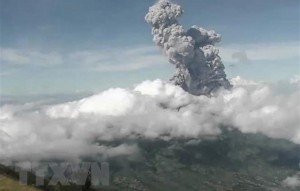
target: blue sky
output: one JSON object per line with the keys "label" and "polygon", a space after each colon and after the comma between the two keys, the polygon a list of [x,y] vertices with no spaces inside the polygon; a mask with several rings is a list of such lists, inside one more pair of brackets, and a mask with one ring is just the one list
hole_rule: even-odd
{"label": "blue sky", "polygon": [[[144,80],[160,78],[167,80],[172,74],[173,68],[152,41],[150,26],[143,20],[148,8],[156,1],[152,0],[12,0],[0,0],[1,6],[0,15],[1,32],[0,79],[2,95],[60,94],[70,94],[99,91],[111,87],[129,87]],[[215,30],[222,35],[222,42],[218,44],[228,77],[241,76],[248,79],[270,81],[287,80],[300,72],[299,64],[300,58],[299,48],[300,36],[300,0],[294,0],[225,0],[177,0],[174,1],[183,6],[185,12],[180,21],[185,28],[196,25]]]}

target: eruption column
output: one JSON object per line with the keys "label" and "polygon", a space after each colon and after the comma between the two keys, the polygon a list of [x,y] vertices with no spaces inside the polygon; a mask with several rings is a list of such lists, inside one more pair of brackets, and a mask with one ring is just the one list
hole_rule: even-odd
{"label": "eruption column", "polygon": [[175,65],[176,71],[174,75],[171,79],[172,82],[180,86],[185,90],[194,95],[209,95],[221,87],[225,88],[229,88],[230,84],[226,77],[224,70],[224,66],[219,55],[219,50],[213,45],[221,40],[221,35],[212,30],[207,30],[197,26],[193,26],[186,31],[183,28],[178,22],[177,18],[183,13],[183,9],[178,5],[173,3],[168,0],[159,0],[156,4],[149,8],[149,11],[145,17],[147,22],[152,25],[153,40],[164,52],[168,57],[171,64]]}

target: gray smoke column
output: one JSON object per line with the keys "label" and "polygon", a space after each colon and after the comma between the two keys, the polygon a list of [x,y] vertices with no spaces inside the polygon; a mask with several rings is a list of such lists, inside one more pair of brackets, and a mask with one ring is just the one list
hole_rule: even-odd
{"label": "gray smoke column", "polygon": [[171,79],[171,81],[180,86],[185,90],[194,95],[209,95],[221,87],[229,88],[230,84],[226,77],[224,70],[224,66],[219,55],[218,56],[219,50],[213,45],[221,40],[221,36],[212,30],[207,30],[197,26],[193,26],[186,31],[183,28],[178,22],[177,18],[183,13],[183,9],[178,5],[173,3],[168,0],[160,0],[150,8],[145,18],[148,23],[152,25],[152,33],[154,36],[153,40],[158,46],[162,48],[165,53],[168,57],[171,64],[175,65],[176,71],[174,75]]}

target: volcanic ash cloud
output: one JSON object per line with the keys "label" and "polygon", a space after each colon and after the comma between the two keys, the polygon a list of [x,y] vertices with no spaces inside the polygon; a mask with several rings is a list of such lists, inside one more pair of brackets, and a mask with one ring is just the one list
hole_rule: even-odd
{"label": "volcanic ash cloud", "polygon": [[149,8],[149,11],[145,18],[148,23],[152,25],[152,33],[154,37],[153,40],[164,52],[168,57],[171,64],[175,65],[176,71],[171,80],[174,84],[178,85],[188,92],[195,95],[209,95],[221,87],[226,89],[230,87],[230,84],[226,77],[224,70],[224,66],[219,55],[219,50],[213,45],[221,40],[221,35],[211,30],[207,30],[197,26],[193,26],[186,31],[183,28],[178,22],[177,18],[183,13],[183,9],[178,5],[166,0],[159,0],[156,4]]}

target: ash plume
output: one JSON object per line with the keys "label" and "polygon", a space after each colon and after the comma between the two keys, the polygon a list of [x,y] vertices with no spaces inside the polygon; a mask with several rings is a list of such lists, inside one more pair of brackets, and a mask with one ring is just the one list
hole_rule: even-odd
{"label": "ash plume", "polygon": [[156,4],[149,8],[149,11],[145,17],[147,22],[152,25],[152,33],[154,37],[153,40],[164,52],[168,57],[171,64],[175,65],[176,71],[171,80],[174,84],[178,85],[188,92],[195,95],[209,95],[221,87],[226,89],[230,87],[230,84],[226,77],[224,70],[224,66],[219,55],[218,56],[219,50],[214,45],[221,40],[221,35],[212,30],[207,30],[197,26],[193,26],[186,31],[183,28],[179,23],[177,19],[183,13],[183,9],[178,5],[173,3],[168,0],[159,0]]}

